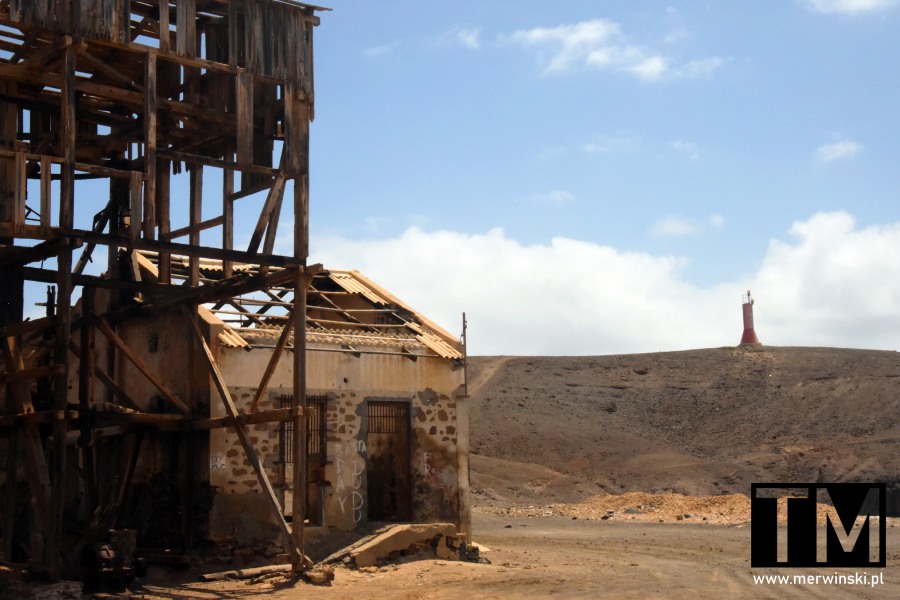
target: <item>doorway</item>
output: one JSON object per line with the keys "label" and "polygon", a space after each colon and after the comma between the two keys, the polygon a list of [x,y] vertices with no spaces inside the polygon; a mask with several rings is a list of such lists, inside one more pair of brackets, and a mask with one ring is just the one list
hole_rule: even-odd
{"label": "doorway", "polygon": [[367,406],[367,497],[368,503],[367,516],[370,521],[410,521],[411,515],[410,404],[406,402],[384,401],[368,401]]}

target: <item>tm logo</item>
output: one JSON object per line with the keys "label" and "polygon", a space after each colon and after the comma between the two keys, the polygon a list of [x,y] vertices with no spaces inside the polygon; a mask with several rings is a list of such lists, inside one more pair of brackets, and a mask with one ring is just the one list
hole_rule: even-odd
{"label": "tm logo", "polygon": [[[886,567],[886,483],[843,483],[837,484],[795,483],[752,483],[751,488],[751,567]],[[818,527],[816,522],[824,522],[824,526]]]}

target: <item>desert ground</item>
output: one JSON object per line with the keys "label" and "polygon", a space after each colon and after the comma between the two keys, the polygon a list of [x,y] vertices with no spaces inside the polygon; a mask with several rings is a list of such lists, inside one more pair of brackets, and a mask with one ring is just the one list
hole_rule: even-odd
{"label": "desert ground", "polygon": [[[330,586],[315,586],[278,575],[236,581],[198,582],[199,574],[222,566],[199,564],[187,572],[155,568],[132,588],[132,596],[163,600],[195,598],[481,598],[900,598],[900,531],[898,481],[900,477],[900,355],[894,352],[822,348],[759,347],[597,357],[473,357],[468,368],[471,415],[473,540],[485,548],[483,564],[440,560],[428,555],[408,556],[365,571],[338,567]],[[755,584],[754,575],[847,573],[830,569],[750,569],[749,483],[778,482],[881,481],[889,485],[887,567],[872,574],[883,576],[883,585]]]}

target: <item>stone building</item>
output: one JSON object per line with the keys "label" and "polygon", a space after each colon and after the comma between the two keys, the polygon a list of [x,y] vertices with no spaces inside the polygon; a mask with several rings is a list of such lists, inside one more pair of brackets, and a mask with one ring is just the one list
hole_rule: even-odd
{"label": "stone building", "polygon": [[[307,295],[307,526],[351,530],[372,521],[449,522],[468,535],[470,527],[468,464],[468,419],[465,392],[464,347],[459,340],[356,271],[324,271],[313,278]],[[284,335],[292,303],[279,300],[279,291],[271,291],[263,298],[239,298],[213,309],[210,319],[210,338],[218,337],[217,364],[240,412],[273,411],[290,406],[293,375],[291,331]],[[234,430],[224,428],[210,431],[210,484],[213,496],[209,535],[215,539],[234,539],[241,544],[272,538],[276,532],[257,479]],[[283,506],[290,506],[293,489],[291,462],[296,441],[290,421],[249,424],[250,437]],[[210,418],[225,417],[222,401],[212,389]],[[267,383],[260,379],[270,372]]]}

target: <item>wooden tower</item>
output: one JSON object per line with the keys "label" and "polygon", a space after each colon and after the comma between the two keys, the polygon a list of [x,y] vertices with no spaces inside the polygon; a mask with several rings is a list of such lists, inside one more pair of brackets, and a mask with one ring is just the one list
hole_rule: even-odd
{"label": "wooden tower", "polygon": [[[172,467],[180,456],[190,461],[198,431],[219,426],[236,427],[293,554],[296,569],[303,568],[303,504],[295,501],[291,529],[265,476],[219,372],[207,329],[198,317],[199,305],[274,286],[291,288],[297,314],[304,315],[306,287],[315,268],[308,266],[309,126],[314,111],[313,38],[319,8],[289,0],[0,0],[0,412],[0,470],[2,514],[0,560],[24,560],[55,577],[65,573],[75,552],[92,541],[91,532],[114,526],[128,496],[136,463],[150,460],[146,435],[167,427],[166,444],[182,454],[159,461],[176,490],[186,490],[174,504],[184,531],[180,542],[189,551],[191,521],[199,515],[195,476]],[[153,335],[139,345],[129,341],[128,330],[172,325],[183,330],[185,370],[153,368]],[[302,433],[305,390],[305,319],[294,317],[294,402],[289,418]],[[215,388],[232,415],[227,422],[210,424],[198,388]],[[292,189],[291,233],[292,253],[274,254],[284,197]],[[25,319],[25,305],[34,284],[53,285],[44,317]],[[248,244],[236,247],[235,210],[251,215]],[[17,506],[26,508],[28,540],[14,547]],[[200,275],[200,259],[220,263],[222,277],[212,281]],[[158,269],[149,277],[137,251],[157,253]],[[175,277],[169,260],[175,255],[190,257],[186,274]],[[295,469],[304,469],[304,444],[296,444]],[[144,397],[133,390],[138,378],[155,390]],[[93,256],[103,265],[90,268]]]}

